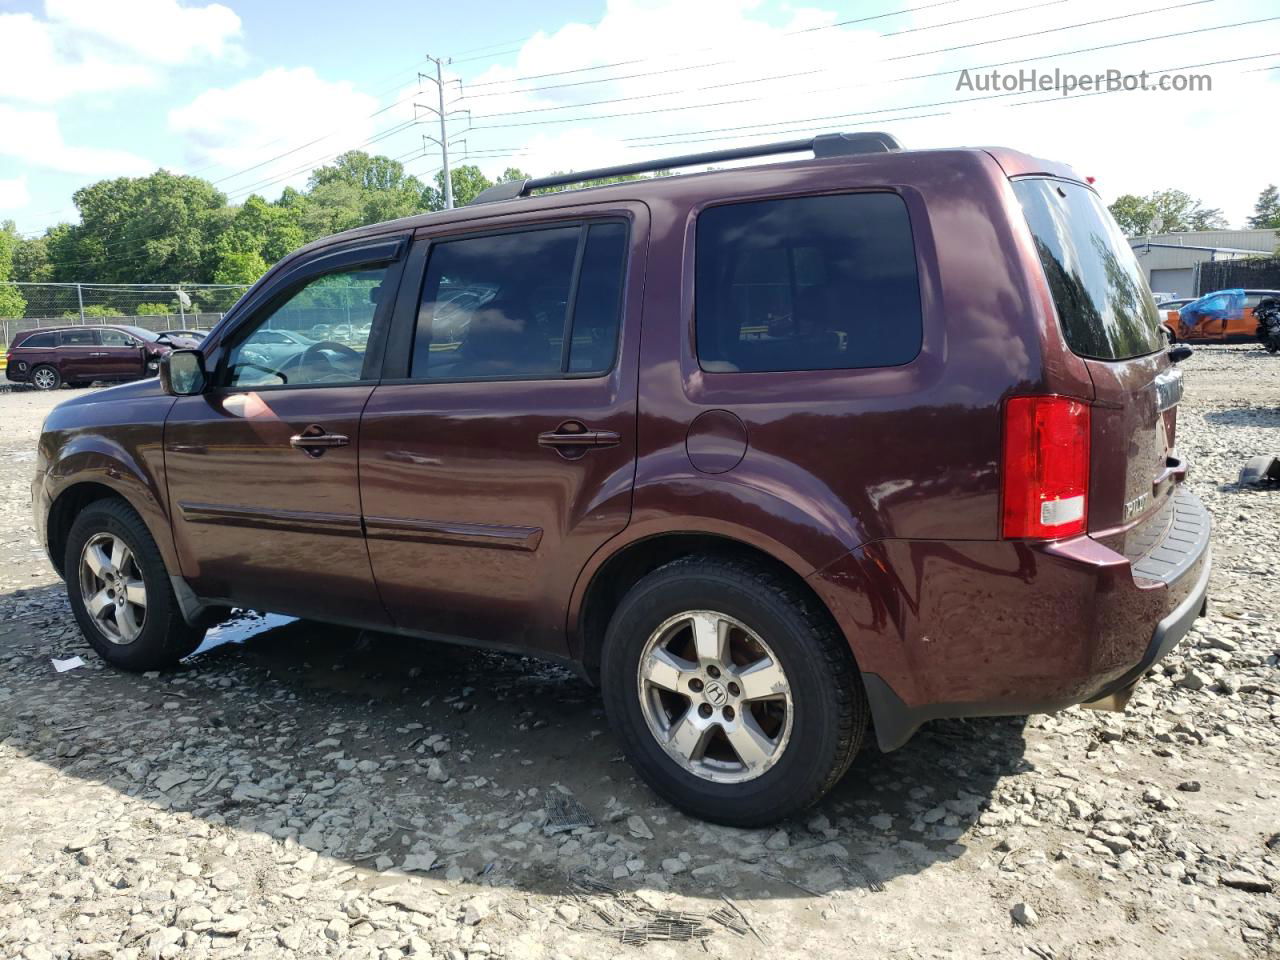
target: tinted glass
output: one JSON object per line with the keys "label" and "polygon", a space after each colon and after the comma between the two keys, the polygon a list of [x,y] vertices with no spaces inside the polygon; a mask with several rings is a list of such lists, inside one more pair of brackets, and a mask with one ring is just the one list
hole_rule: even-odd
{"label": "tinted glass", "polygon": [[135,345],[136,341],[123,331],[111,329],[107,329],[100,332],[102,346],[119,347],[131,347]]}
{"label": "tinted glass", "polygon": [[22,341],[17,345],[21,347],[38,348],[45,348],[57,346],[57,335],[52,333],[44,333],[42,334],[33,334]]}
{"label": "tinted glass", "polygon": [[589,229],[582,264],[581,275],[573,314],[572,335],[568,370],[575,373],[604,372],[612,366],[616,351],[626,259],[627,227],[622,223],[593,224]]}
{"label": "tinted glass", "polygon": [[310,281],[277,308],[255,319],[247,328],[237,332],[237,342],[229,354],[226,383],[231,386],[258,386],[353,382],[362,379],[364,358],[388,267],[357,269],[327,274]]}
{"label": "tinted glass", "polygon": [[1066,343],[1076,355],[1104,360],[1123,359],[1154,353],[1165,345],[1154,301],[1131,247],[1097,195],[1082,185],[1047,179],[1021,179],[1012,184],[1026,215],[1059,317]]}
{"label": "tinted glass", "polygon": [[131,334],[138,339],[150,342],[155,341],[159,338],[160,334],[140,327],[130,325],[124,328]]}
{"label": "tinted glass", "polygon": [[904,364],[918,355],[922,338],[922,321],[915,252],[905,203],[895,194],[873,193],[794,198],[712,207],[697,218],[695,298],[697,355],[702,368],[715,373],[861,368]]}
{"label": "tinted glass", "polygon": [[87,346],[99,344],[99,332],[95,330],[67,330],[60,333],[60,345],[65,346]]}
{"label": "tinted glass", "polygon": [[[524,378],[604,371],[611,366],[616,343],[627,228],[619,222],[558,227],[438,242],[431,247],[419,312],[409,376],[424,379]],[[572,296],[580,243],[585,243],[577,298]]]}

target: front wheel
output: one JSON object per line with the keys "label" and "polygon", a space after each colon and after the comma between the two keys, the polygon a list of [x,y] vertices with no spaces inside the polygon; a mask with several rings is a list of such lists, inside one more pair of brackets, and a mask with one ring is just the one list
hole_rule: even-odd
{"label": "front wheel", "polygon": [[869,710],[846,642],[816,603],[766,569],[741,562],[694,558],[673,562],[644,577],[623,599],[608,628],[602,660],[602,684],[606,709],[631,762],[654,790],[676,806],[700,818],[740,827],[759,826],[781,820],[817,802],[844,774],[864,737]]}
{"label": "front wheel", "polygon": [[197,648],[206,631],[189,625],[182,616],[160,553],[141,518],[127,503],[119,500],[99,500],[86,507],[73,523],[67,542],[63,568],[72,610],[85,638],[101,657],[116,666],[136,672],[170,667]]}

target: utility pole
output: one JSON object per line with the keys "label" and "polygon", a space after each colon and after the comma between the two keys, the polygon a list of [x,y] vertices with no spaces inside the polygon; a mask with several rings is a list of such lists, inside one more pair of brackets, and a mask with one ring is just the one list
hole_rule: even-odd
{"label": "utility pole", "polygon": [[414,103],[415,107],[423,109],[435,114],[438,119],[440,132],[439,139],[424,135],[424,139],[434,141],[441,148],[445,209],[454,208],[454,201],[448,150],[449,142],[447,127],[447,119],[468,111],[446,112],[443,66],[451,62],[449,58],[439,58],[428,55],[424,58],[435,64],[435,78],[419,73],[419,79],[433,80],[437,85],[437,105],[433,107],[428,105]]}
{"label": "utility pole", "polygon": [[438,116],[440,127],[440,144],[442,156],[444,189],[446,209],[453,209],[453,194],[448,155],[448,144],[444,100],[444,90],[442,72],[442,64],[440,58],[427,58],[433,60],[436,66],[436,71],[438,98]]}

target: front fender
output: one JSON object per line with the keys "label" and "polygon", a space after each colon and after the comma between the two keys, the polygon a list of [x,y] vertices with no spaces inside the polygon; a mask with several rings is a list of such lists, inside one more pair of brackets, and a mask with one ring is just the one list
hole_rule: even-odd
{"label": "front fender", "polygon": [[[45,468],[43,485],[50,511],[55,510],[59,498],[82,484],[96,484],[107,488],[127,501],[144,521],[170,572],[179,570],[170,526],[162,442],[164,421],[169,404],[132,403],[129,410],[116,403],[56,409],[45,426],[41,455]],[[86,423],[82,421],[105,419],[108,409],[113,423]],[[104,416],[90,418],[87,413],[102,411]]]}

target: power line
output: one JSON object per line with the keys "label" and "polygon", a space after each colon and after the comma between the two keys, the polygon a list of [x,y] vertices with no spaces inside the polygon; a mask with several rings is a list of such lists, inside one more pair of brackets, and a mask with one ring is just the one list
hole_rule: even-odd
{"label": "power line", "polygon": [[[682,57],[719,48],[711,45],[657,57],[637,58],[606,64],[582,67],[470,84],[470,88],[491,86],[557,76],[562,76],[632,65],[659,60]],[[783,34],[784,37],[795,36],[858,24],[954,4],[961,0],[939,0],[935,2],[865,17],[855,18],[830,24],[794,30]],[[716,66],[735,61],[729,60],[713,64],[704,64],[698,66]],[[611,79],[628,79],[628,77],[618,77],[589,82],[607,82]],[[641,75],[649,75],[674,71],[663,70]],[[550,89],[554,87],[539,87],[531,89]],[[511,93],[525,91],[505,91]]]}
{"label": "power line", "polygon": [[[1148,37],[1138,38],[1068,51],[1062,51],[1035,56],[923,74],[918,74],[856,84],[805,90],[802,94],[826,93],[858,88],[878,86],[919,79],[928,79],[962,73],[983,71],[1016,64],[1022,64],[1134,45],[1280,20],[1280,15],[1229,24],[1223,24]],[[624,138],[624,142],[643,140],[656,140],[671,137],[683,137],[702,130],[673,133],[646,135]],[[739,102],[753,102],[769,98],[759,97]]]}
{"label": "power line", "polygon": [[[706,104],[671,106],[609,114],[525,121],[511,123],[475,125],[472,129],[503,129],[516,127],[537,126],[621,118],[659,113],[735,105],[765,98],[745,98],[737,100],[719,101]],[[961,49],[967,46],[977,46],[1044,35],[1136,17],[1210,3],[1217,0],[1185,0],[1185,2],[1171,6],[1130,13],[1091,21],[1080,22],[1009,37],[995,38],[949,49]],[[911,59],[940,51],[928,51],[890,57],[873,63]],[[477,115],[476,120],[485,120],[487,115]]]}
{"label": "power line", "polygon": [[[732,133],[737,137],[772,136],[809,129],[808,124],[876,113],[882,113],[925,108],[932,106],[950,106],[967,104],[1020,95],[1027,92],[1015,90],[950,101],[941,101],[935,104],[919,104],[846,114],[838,114],[792,119],[767,123],[751,124],[735,127],[701,130],[696,133]],[[1146,71],[1153,75],[1241,62],[1280,55],[1279,51],[1248,56]],[[695,143],[723,141],[726,137],[707,137],[696,139],[669,140],[659,144],[652,143],[636,144],[632,148],[647,148]],[[1037,100],[1008,104],[1004,106],[1020,106],[1046,102],[1063,102],[1100,93],[1129,92],[1133,91],[1103,91],[1066,97],[1058,95]],[[915,117],[889,118],[893,121],[921,118]],[[687,136],[689,132],[668,136]],[[761,130],[757,133],[745,132],[751,130]],[[883,122],[882,117],[874,123]]]}

